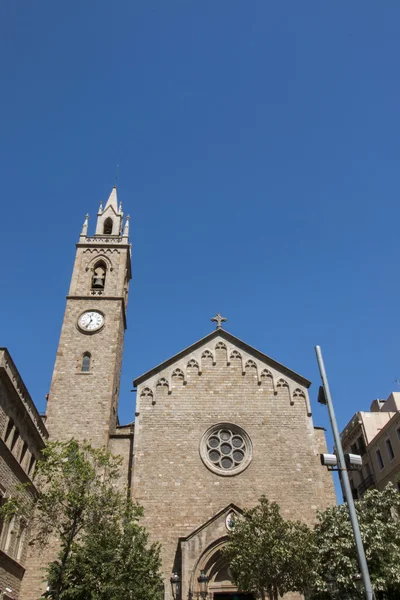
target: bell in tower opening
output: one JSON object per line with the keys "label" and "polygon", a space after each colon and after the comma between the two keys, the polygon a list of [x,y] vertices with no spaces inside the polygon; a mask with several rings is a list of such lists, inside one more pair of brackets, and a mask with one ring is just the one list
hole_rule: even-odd
{"label": "bell in tower opening", "polygon": [[92,278],[92,289],[99,290],[104,290],[105,284],[106,271],[106,267],[104,263],[98,263],[94,269],[94,272]]}

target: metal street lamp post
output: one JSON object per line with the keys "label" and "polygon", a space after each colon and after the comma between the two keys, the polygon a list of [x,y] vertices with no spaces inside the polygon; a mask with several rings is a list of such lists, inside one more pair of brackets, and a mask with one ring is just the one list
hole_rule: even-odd
{"label": "metal street lamp post", "polygon": [[180,598],[181,586],[181,579],[177,572],[173,572],[173,573],[170,579],[171,587],[174,600],[179,600]]}
{"label": "metal street lamp post", "polygon": [[205,570],[201,570],[198,580],[201,598],[204,600],[207,598],[208,592],[208,587],[209,577],[206,575]]}
{"label": "metal street lamp post", "polygon": [[324,392],[324,401],[327,405],[338,459],[338,466],[340,470],[340,479],[344,497],[346,501],[353,531],[362,579],[365,590],[365,596],[367,600],[374,600],[375,597],[373,592],[364,549],[354,504],[345,458],[335,415],[327,377],[320,347],[316,345],[315,349]]}
{"label": "metal street lamp post", "polygon": [[363,591],[364,587],[364,584],[363,579],[361,573],[356,573],[352,578],[356,588],[359,592]]}

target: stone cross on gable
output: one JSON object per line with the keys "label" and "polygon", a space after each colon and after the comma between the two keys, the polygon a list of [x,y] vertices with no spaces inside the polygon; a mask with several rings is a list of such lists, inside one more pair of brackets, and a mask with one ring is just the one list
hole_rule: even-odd
{"label": "stone cross on gable", "polygon": [[222,327],[222,323],[227,321],[227,319],[221,316],[219,312],[215,317],[211,318],[211,321],[217,323],[217,325],[216,329],[221,329]]}

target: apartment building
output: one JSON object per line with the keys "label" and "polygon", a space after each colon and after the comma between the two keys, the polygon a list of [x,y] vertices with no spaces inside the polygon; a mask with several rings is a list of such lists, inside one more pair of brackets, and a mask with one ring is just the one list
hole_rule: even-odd
{"label": "apartment building", "polygon": [[[9,497],[15,495],[21,484],[29,484],[23,491],[27,501],[33,501],[36,490],[33,480],[35,465],[47,438],[47,431],[42,420],[7,349],[0,347],[0,503]],[[0,598],[12,600],[18,597],[22,579],[25,572],[25,564],[27,552],[27,532],[29,524],[18,518],[14,517],[11,521],[0,522]]]}
{"label": "apartment building", "polygon": [[369,411],[361,411],[356,413],[341,433],[342,443],[344,452],[360,454],[363,460],[362,470],[350,472],[349,476],[354,498],[360,498],[369,487],[381,490],[390,482],[400,491],[400,392],[394,392],[385,400],[377,399],[372,402]]}

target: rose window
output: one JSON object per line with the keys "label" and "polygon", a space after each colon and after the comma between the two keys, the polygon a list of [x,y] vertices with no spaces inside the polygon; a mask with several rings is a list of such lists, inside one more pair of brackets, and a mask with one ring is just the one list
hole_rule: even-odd
{"label": "rose window", "polygon": [[204,435],[201,444],[200,452],[203,460],[208,468],[221,475],[233,475],[239,473],[247,467],[251,459],[251,442],[249,436],[242,429],[235,425],[227,424],[220,424],[208,430]]}

